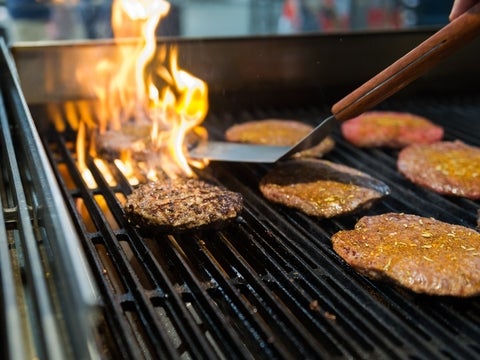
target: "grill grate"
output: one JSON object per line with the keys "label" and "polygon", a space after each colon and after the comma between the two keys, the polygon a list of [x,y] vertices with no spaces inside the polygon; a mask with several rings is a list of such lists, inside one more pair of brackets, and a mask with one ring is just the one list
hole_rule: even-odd
{"label": "grill grate", "polygon": [[[83,243],[102,298],[105,323],[104,345],[112,358],[325,358],[475,358],[480,352],[479,298],[463,299],[419,295],[388,284],[371,281],[353,271],[333,252],[329,238],[335,231],[352,228],[360,215],[381,213],[389,211],[415,213],[471,227],[476,227],[479,202],[440,196],[412,185],[397,172],[395,166],[396,152],[382,149],[360,150],[344,142],[337,132],[333,133],[337,146],[326,158],[364,171],[386,182],[393,193],[374,207],[358,215],[326,220],[311,218],[299,212],[266,202],[258,191],[258,182],[268,166],[245,164],[214,164],[199,173],[245,195],[245,211],[240,219],[224,230],[143,238],[124,220],[122,205],[132,188],[113,163],[107,163],[115,183],[107,182],[104,172],[92,161],[87,164],[98,186],[88,188],[77,168],[74,147],[75,134],[70,129],[64,104],[58,104],[57,111],[64,120],[66,131],[50,131],[45,147]],[[381,106],[387,109],[413,112],[429,117],[446,128],[446,139],[460,139],[480,147],[479,132],[480,98],[422,99],[386,102]],[[206,123],[213,138],[220,137],[225,127],[235,122],[270,117],[295,118],[314,123],[326,114],[325,108],[295,108],[291,109],[268,109],[209,116]],[[48,111],[40,107],[35,118],[48,121]]]}

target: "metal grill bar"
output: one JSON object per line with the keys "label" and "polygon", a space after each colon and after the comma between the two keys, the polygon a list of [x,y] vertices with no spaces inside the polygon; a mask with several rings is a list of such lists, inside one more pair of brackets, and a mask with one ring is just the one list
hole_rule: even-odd
{"label": "metal grill bar", "polygon": [[[7,204],[3,204],[2,199],[6,199],[6,193],[2,182],[2,196],[0,199],[0,205],[2,210],[0,213],[0,254],[1,298],[4,311],[2,318],[3,322],[2,326],[6,339],[2,348],[2,358],[12,358],[14,353],[20,359],[26,359],[25,348],[23,341],[24,335],[22,329],[22,325],[20,308],[17,304],[17,294],[14,273],[14,267],[12,263],[10,247],[15,246],[8,239],[12,237],[7,236],[6,220],[4,215],[8,210]],[[0,125],[2,129],[7,118],[3,101],[3,97],[0,97]],[[2,165],[1,172],[3,180],[6,176],[7,168]],[[2,146],[2,158],[4,158],[5,150]],[[8,163],[3,159],[2,164]]]}
{"label": "metal grill bar", "polygon": [[[462,299],[422,296],[388,284],[371,281],[355,272],[338,257],[331,247],[330,236],[338,230],[352,228],[358,216],[392,211],[416,213],[475,228],[480,204],[476,201],[443,197],[410,184],[396,170],[396,152],[382,149],[360,150],[343,141],[338,131],[333,134],[337,143],[335,150],[326,156],[330,160],[358,168],[388,183],[393,193],[373,208],[357,215],[329,220],[316,219],[265,201],[258,190],[258,181],[269,167],[243,164],[213,164],[199,175],[216,181],[245,195],[245,210],[240,220],[221,232],[207,231],[189,235],[162,235],[152,238],[143,238],[125,220],[122,205],[132,189],[115,164],[106,161],[116,183],[110,186],[101,170],[92,160],[87,164],[97,184],[91,188],[87,185],[78,169],[74,150],[75,132],[68,127],[71,121],[64,119],[65,131],[53,131],[45,141],[45,147],[85,247],[104,301],[104,316],[111,330],[115,357],[150,357],[167,356],[171,358],[293,358],[299,356],[321,358],[474,358],[480,349],[476,341],[480,335],[478,298]],[[471,134],[480,128],[471,122],[480,114],[478,97],[446,107],[436,105],[441,99],[421,100],[411,103],[392,102],[382,105],[387,109],[415,112],[433,119],[445,126],[447,139],[459,138],[478,146],[480,140]],[[325,109],[307,109],[263,110],[218,116],[212,115],[206,120],[212,137],[220,137],[225,127],[234,122],[268,117],[299,118],[313,122],[325,115]],[[454,123],[450,117],[453,112],[462,114]],[[465,121],[467,131],[459,130]],[[46,116],[42,109],[37,116]]]}
{"label": "metal grill bar", "polygon": [[[26,299],[33,303],[35,308],[33,309],[34,317],[33,321],[38,323],[33,325],[41,328],[52,336],[39,336],[35,338],[38,343],[38,356],[53,359],[60,359],[66,355],[62,350],[61,343],[57,340],[63,338],[57,325],[54,320],[55,316],[48,289],[41,258],[40,250],[37,246],[37,237],[32,226],[26,196],[23,189],[20,171],[17,165],[18,161],[15,156],[15,152],[5,111],[0,112],[1,118],[0,128],[2,129],[2,140],[5,163],[8,164],[6,178],[11,193],[12,207],[16,208],[16,227],[20,241],[17,248],[21,259],[23,260],[20,266],[26,275],[26,281],[31,292],[31,296],[36,300]],[[0,103],[1,109],[6,109],[2,100]],[[17,356],[13,352],[10,356]]]}
{"label": "metal grill bar", "polygon": [[39,357],[58,359],[65,355],[61,349],[61,342],[57,340],[62,339],[59,328],[54,320],[55,316],[48,289],[43,267],[39,248],[37,246],[37,238],[34,234],[34,230],[31,223],[26,196],[23,190],[18,162],[15,156],[13,143],[10,136],[9,127],[5,116],[3,116],[0,125],[5,143],[6,162],[7,166],[10,171],[8,175],[9,186],[13,189],[12,194],[13,203],[17,211],[17,216],[16,223],[21,247],[17,249],[24,262],[21,266],[24,270],[26,275],[26,280],[32,292],[30,296],[33,298],[35,320],[39,322],[40,331],[52,336],[41,337],[35,338],[39,341]]}

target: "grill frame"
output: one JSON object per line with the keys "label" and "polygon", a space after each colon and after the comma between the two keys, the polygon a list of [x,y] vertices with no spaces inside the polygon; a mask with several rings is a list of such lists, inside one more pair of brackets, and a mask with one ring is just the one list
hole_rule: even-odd
{"label": "grill frame", "polygon": [[[255,185],[268,166],[244,164],[213,164],[200,176],[217,181],[245,195],[246,207],[243,216],[226,231],[143,239],[124,219],[119,198],[127,195],[132,189],[121,175],[116,173],[118,185],[108,186],[101,172],[91,160],[88,165],[99,185],[98,189],[88,189],[77,170],[71,144],[75,137],[73,131],[61,134],[50,131],[48,113],[43,102],[57,102],[61,109],[64,100],[89,98],[83,89],[70,87],[65,99],[54,85],[31,99],[30,107],[58,183],[84,247],[101,295],[106,345],[111,358],[167,357],[172,358],[293,358],[298,357],[333,358],[454,358],[475,357],[479,350],[476,340],[479,334],[479,299],[451,299],[417,295],[388,284],[373,282],[355,273],[330,249],[329,236],[337,230],[353,227],[356,216],[329,221],[313,219],[298,212],[264,202]],[[365,80],[374,66],[386,62],[429,32],[413,32],[406,34],[371,34],[289,38],[206,40],[181,42],[188,64],[184,66],[193,73],[220,80],[212,89],[212,112],[206,120],[211,136],[220,138],[224,128],[233,122],[268,117],[295,117],[314,124],[328,113],[327,100],[356,80],[337,76],[342,64],[363,45],[377,40],[389,45],[382,56],[356,76]],[[447,128],[446,139],[459,137],[480,146],[474,135],[480,128],[470,121],[480,112],[479,94],[471,88],[469,78],[479,72],[472,67],[471,53],[478,45],[478,41],[456,58],[464,67],[452,69],[452,61],[406,89],[397,97],[382,104],[380,108],[430,114]],[[363,214],[390,209],[412,209],[409,201],[421,199],[428,210],[426,215],[474,227],[476,219],[472,212],[480,207],[478,202],[447,198],[416,188],[394,171],[393,153],[382,149],[358,150],[343,142],[336,130],[337,148],[325,158],[353,166],[384,180],[400,193]],[[109,43],[15,49],[20,70],[31,61],[49,68],[53,64],[72,69],[65,60],[70,49],[79,54],[108,53]],[[231,78],[222,78],[232,66],[229,55],[220,59],[214,55],[230,54],[229,49],[246,49],[263,44],[272,54],[259,63],[274,62],[273,70],[253,66],[258,58],[240,64],[247,68]],[[330,73],[313,65],[284,76],[282,62],[318,62],[338,72],[333,76],[320,77],[321,85],[315,84],[315,75]],[[338,65],[327,65],[327,60],[318,59],[330,50],[344,57]],[[99,222],[92,227],[79,215],[78,202],[79,197],[91,213],[89,222]],[[57,169],[61,163],[72,169],[74,185],[68,184]],[[274,57],[286,49],[300,51],[291,59]],[[461,116],[460,127],[452,126],[449,116]],[[111,209],[107,214],[98,205],[105,200]],[[451,205],[453,216],[441,214],[446,205]],[[327,47],[317,54],[307,44]],[[214,74],[208,70],[214,62],[221,63]],[[392,38],[403,40],[399,47],[390,45]],[[259,84],[258,74],[264,71],[266,83]],[[340,38],[348,46],[335,50]],[[273,96],[264,92],[279,85]],[[299,89],[304,98],[289,95]],[[53,81],[64,77],[63,70]],[[455,76],[455,82],[443,82]],[[374,49],[369,56],[379,55]]]}
{"label": "grill frame", "polygon": [[1,319],[2,343],[2,358],[28,359],[34,356],[57,359],[76,353],[83,357],[89,357],[97,351],[92,330],[96,325],[97,297],[80,243],[57,186],[50,183],[54,176],[19,85],[14,62],[3,39],[0,38],[0,51],[1,87],[0,110],[1,132],[0,139],[2,163],[1,205],[2,203],[1,228],[2,245],[1,274],[2,295],[0,301],[2,305]]}

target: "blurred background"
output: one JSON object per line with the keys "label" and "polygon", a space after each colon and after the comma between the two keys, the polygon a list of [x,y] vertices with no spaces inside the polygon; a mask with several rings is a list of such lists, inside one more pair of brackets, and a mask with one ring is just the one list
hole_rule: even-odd
{"label": "blurred background", "polygon": [[[247,36],[317,32],[399,29],[426,26],[441,26],[448,22],[448,16],[453,0],[214,0],[171,0],[171,9],[167,18],[163,19],[157,31],[159,36],[210,37]],[[0,0],[0,32],[9,42],[82,39],[99,39],[111,37],[110,15],[111,0]]]}

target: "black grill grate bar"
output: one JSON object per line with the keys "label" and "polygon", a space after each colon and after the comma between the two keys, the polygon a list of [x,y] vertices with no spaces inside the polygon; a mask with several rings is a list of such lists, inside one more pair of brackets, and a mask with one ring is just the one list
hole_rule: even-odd
{"label": "black grill grate bar", "polygon": [[[131,325],[134,335],[139,337],[146,336],[151,346],[146,345],[143,351],[147,352],[152,351],[154,356],[176,358],[178,354],[178,350],[171,343],[165,333],[159,330],[158,321],[155,310],[152,306],[152,301],[151,294],[147,291],[143,291],[143,287],[119,243],[119,238],[112,229],[107,226],[101,226],[100,231],[102,244],[104,244],[108,251],[114,265],[121,277],[129,295],[126,301],[120,301],[125,297],[121,296],[112,300],[119,302],[123,310],[127,310],[137,315],[141,323],[143,333],[133,330],[135,326]],[[132,240],[128,237],[121,238],[127,240],[132,250],[134,250],[136,258],[143,259],[145,255],[144,250],[135,246],[137,240]],[[108,191],[100,191],[108,202],[117,202],[112,193]],[[89,211],[94,217],[103,218],[103,212],[94,205],[96,210],[89,209]],[[95,178],[101,185],[101,178],[98,177],[99,173],[97,169],[91,164],[90,169]],[[157,294],[165,296],[166,293],[171,293],[174,291],[166,292],[162,288]],[[168,308],[169,303],[167,300],[164,307]],[[109,224],[105,219],[101,224]],[[149,277],[152,278],[152,274],[147,272]],[[137,339],[141,345],[143,340]]]}
{"label": "black grill grate bar", "polygon": [[[375,351],[379,351],[383,343],[386,354],[392,355],[392,349],[398,348],[399,353],[406,351],[390,342],[396,340],[408,343],[413,352],[417,345],[419,353],[429,354],[429,350],[424,347],[417,334],[409,329],[392,315],[389,310],[378,304],[371,301],[371,291],[365,290],[365,284],[361,285],[363,279],[354,273],[345,272],[345,267],[331,262],[328,257],[312,249],[314,255],[321,259],[321,263],[324,267],[319,266],[321,274],[329,274],[318,278],[318,267],[314,273],[310,267],[299,264],[294,264],[293,249],[297,248],[297,243],[301,238],[295,228],[289,234],[284,228],[283,239],[276,241],[272,241],[272,245],[264,245],[266,237],[258,237],[259,243],[253,248],[258,249],[264,248],[262,254],[266,257],[262,260],[267,262],[269,254],[281,251],[281,246],[290,245],[290,249],[283,251],[289,256],[280,262],[293,266],[297,272],[303,276],[309,275],[310,280],[314,285],[309,284],[313,291],[314,297],[301,300],[297,302],[302,304],[301,309],[304,309],[312,298],[323,299],[324,303],[329,304],[332,314],[339,314],[338,318],[347,328],[348,336],[337,336],[343,342],[356,341],[361,343],[353,346],[361,348],[365,343],[375,347]],[[271,218],[268,227],[268,232],[272,232],[277,223],[281,223],[281,219]],[[438,352],[434,351],[428,356],[439,356]],[[255,219],[249,219],[248,224],[255,223]],[[352,282],[352,278],[357,278],[360,287],[356,282]],[[371,308],[365,309],[365,304],[369,304]],[[304,251],[300,249],[298,254],[302,255]],[[298,292],[302,293],[306,289],[296,290]],[[284,285],[290,281],[286,278]],[[248,234],[255,233],[251,229]],[[268,271],[275,272],[270,267]],[[327,277],[330,281],[324,282]],[[358,310],[363,308],[363,312]]]}
{"label": "black grill grate bar", "polygon": [[[410,327],[415,329],[416,334],[422,336],[428,341],[427,345],[434,351],[434,349],[440,349],[442,354],[448,354],[450,358],[475,358],[478,354],[478,349],[474,349],[478,344],[478,330],[470,332],[469,337],[465,336],[459,338],[459,334],[452,326],[451,320],[458,321],[455,311],[440,304],[432,303],[428,296],[424,299],[414,299],[407,293],[400,291],[393,291],[389,288],[383,286],[377,290],[381,296],[387,301],[392,312],[410,323]],[[462,322],[462,326],[472,320]],[[463,331],[461,332],[465,335],[468,335]]]}
{"label": "black grill grate bar", "polygon": [[166,248],[168,257],[175,263],[179,273],[181,273],[182,280],[190,291],[193,306],[197,309],[208,332],[213,336],[218,347],[221,348],[223,354],[229,354],[229,358],[242,358],[246,357],[246,353],[251,353],[240,340],[238,335],[215,303],[215,296],[211,296],[208,292],[212,293],[223,292],[225,293],[229,291],[219,289],[220,284],[215,281],[216,277],[212,275],[210,271],[206,271],[208,276],[212,279],[210,282],[209,290],[205,291],[205,286],[198,282],[193,270],[184,257],[190,255],[194,248],[195,258],[201,254],[201,259],[197,260],[208,262],[209,258],[205,243],[201,238],[195,237],[185,239],[186,244],[181,247],[177,241],[172,241],[172,245]]}
{"label": "black grill grate bar", "polygon": [[[144,255],[145,264],[146,268],[151,270],[158,288],[163,289],[161,292],[165,294],[161,302],[168,311],[174,326],[174,329],[183,340],[182,348],[188,351],[189,354],[210,359],[215,358],[216,346],[224,346],[227,344],[212,344],[207,340],[203,331],[203,325],[198,325],[196,320],[197,314],[194,315],[188,311],[184,300],[179,293],[178,288],[172,283],[160,264],[156,260],[151,253],[150,249],[144,246],[143,238],[137,237],[133,237],[132,242],[139,246]],[[174,242],[173,237],[155,239],[154,241],[164,241],[168,243],[168,238]],[[164,251],[170,251],[173,245],[170,244]],[[161,325],[157,323],[159,329]]]}
{"label": "black grill grate bar", "polygon": [[[172,283],[160,264],[151,255],[150,250],[145,247],[143,251],[150,256],[145,263],[147,267],[153,269],[158,286],[165,290],[165,296],[162,300],[163,306],[168,310],[168,314],[173,324],[173,330],[178,333],[182,340],[182,348],[188,351],[189,357],[193,354],[198,357],[210,359],[216,358],[216,345],[207,340],[203,331],[203,325],[197,323],[197,318],[198,314],[187,311],[186,303],[176,286]],[[133,240],[137,243],[143,243],[142,238],[137,238]],[[162,241],[169,242],[166,238],[159,238],[154,241]],[[169,246],[166,250],[167,252],[170,248]]]}
{"label": "black grill grate bar", "polygon": [[[424,307],[429,315],[437,319],[439,323],[441,323],[449,329],[451,333],[456,335],[462,333],[466,333],[469,339],[480,339],[480,330],[477,326],[473,326],[470,321],[473,321],[477,323],[480,321],[478,308],[470,309],[466,312],[456,299],[451,299],[451,304],[447,303],[438,304],[434,306]],[[478,348],[479,344],[475,341],[470,341],[472,345],[474,345]],[[466,342],[470,342],[467,339]]]}
{"label": "black grill grate bar", "polygon": [[[300,324],[295,321],[292,317],[287,315],[276,302],[271,293],[265,284],[265,280],[257,275],[252,274],[241,261],[239,256],[228,242],[227,238],[219,234],[220,238],[214,241],[210,239],[205,245],[201,252],[201,258],[198,260],[209,274],[219,283],[219,287],[226,293],[232,292],[231,311],[244,319],[246,331],[254,334],[263,334],[262,339],[267,347],[263,347],[266,357],[270,348],[274,349],[285,357],[292,356],[292,347],[305,356],[312,354],[315,347],[308,349],[305,341],[299,342],[297,333],[303,333],[304,337],[309,339],[308,335]],[[233,274],[227,275],[224,265],[235,269]],[[272,332],[272,327],[268,325],[268,318],[274,323],[276,332]],[[235,286],[232,286],[232,278],[236,280],[241,279],[242,281],[233,281]],[[290,343],[290,349],[285,347]],[[189,244],[184,244],[185,249]],[[245,300],[241,301],[245,296]]]}
{"label": "black grill grate bar", "polygon": [[[224,239],[225,246],[234,254],[233,261],[237,266],[249,289],[257,298],[257,304],[264,307],[263,313],[272,318],[281,328],[284,338],[296,339],[297,343],[302,345],[297,351],[302,352],[305,357],[322,354],[326,356],[353,353],[361,353],[362,350],[350,342],[348,338],[332,324],[333,320],[328,318],[328,314],[334,314],[332,310],[323,312],[316,305],[315,301],[321,297],[314,297],[307,287],[298,286],[298,284],[307,282],[299,272],[303,269],[292,264],[292,271],[288,272],[277,260],[273,248],[266,248],[257,242],[256,236],[252,236],[253,232],[249,231],[244,236],[250,238],[255,247],[256,252],[261,252],[263,270],[268,276],[261,277],[252,266],[252,257],[257,257],[255,253],[245,254],[237,251],[237,244],[232,244],[228,239]],[[288,260],[293,262],[291,256]],[[321,342],[317,341],[321,336]]]}
{"label": "black grill grate bar", "polygon": [[[147,333],[151,332],[149,338],[153,344],[158,344],[154,348],[157,356],[164,356],[175,358],[177,353],[163,333],[158,331],[158,327],[153,325],[155,316],[149,300],[139,291],[142,287],[118,243],[116,235],[110,227],[103,211],[94,200],[95,191],[89,189],[77,167],[76,161],[69,149],[64,137],[60,133],[52,132],[58,150],[61,154],[61,159],[57,158],[59,154],[50,154],[50,159],[57,162],[57,169],[60,162],[66,165],[70,175],[76,186],[73,190],[69,189],[58,172],[56,173],[57,179],[62,185],[62,189],[68,200],[71,213],[75,220],[75,224],[83,236],[82,241],[88,250],[87,254],[92,266],[96,266],[98,280],[101,285],[102,296],[107,307],[105,312],[107,321],[111,322],[113,330],[121,341],[122,350],[134,357],[142,357],[147,350],[140,346],[135,341],[137,333],[132,333],[131,325],[126,317],[117,317],[116,314],[124,314],[126,303],[130,304],[127,309],[131,309],[132,301],[122,302],[123,296],[116,297],[108,279],[98,275],[104,273],[105,267],[91,239],[96,239],[96,243],[101,242],[106,248],[111,259],[117,269],[117,273],[121,275],[121,280],[130,295],[134,300],[134,310],[140,313]],[[99,230],[99,233],[88,233],[74,200],[79,198],[83,200],[93,221]],[[90,169],[95,176],[97,181],[104,182],[100,173],[90,162]]]}
{"label": "black grill grate bar", "polygon": [[[140,314],[147,318],[141,321],[152,322],[152,326],[144,323],[144,327],[151,326],[152,334],[148,336],[156,350],[156,341],[162,337],[163,332],[158,333],[162,327],[153,323],[154,315],[149,316],[152,307],[148,300],[142,296],[143,292],[138,291],[143,287],[138,281],[132,284],[129,277],[134,278],[134,270],[128,266],[128,262],[123,256],[123,251],[118,249],[117,240],[109,227],[103,213],[93,201],[93,195],[98,192],[102,194],[109,204],[109,208],[113,210],[122,229],[128,228],[130,233],[135,234],[135,232],[125,221],[119,202],[96,166],[91,162],[88,166],[100,188],[91,193],[84,185],[81,192],[87,192],[83,197],[93,218],[99,219],[98,224],[103,239],[110,239],[111,244],[106,244],[113,257],[117,253],[122,254],[121,259],[117,259],[115,263],[125,277],[125,281],[133,296],[141,308]],[[176,325],[175,329],[179,332],[186,346],[191,353],[198,355],[202,354],[206,358],[212,358],[214,353],[209,343],[205,341],[192,316],[185,308],[182,300],[178,297],[174,285],[169,282],[161,267],[156,262],[149,250],[144,244],[143,239],[137,236],[133,238],[127,237],[130,246],[135,252],[136,257],[144,264],[149,277],[161,289],[169,289],[160,291],[169,295],[161,301]],[[77,182],[82,183],[81,175],[76,171],[75,176]],[[162,345],[171,343],[165,337]],[[70,166],[75,169],[75,163]]]}

